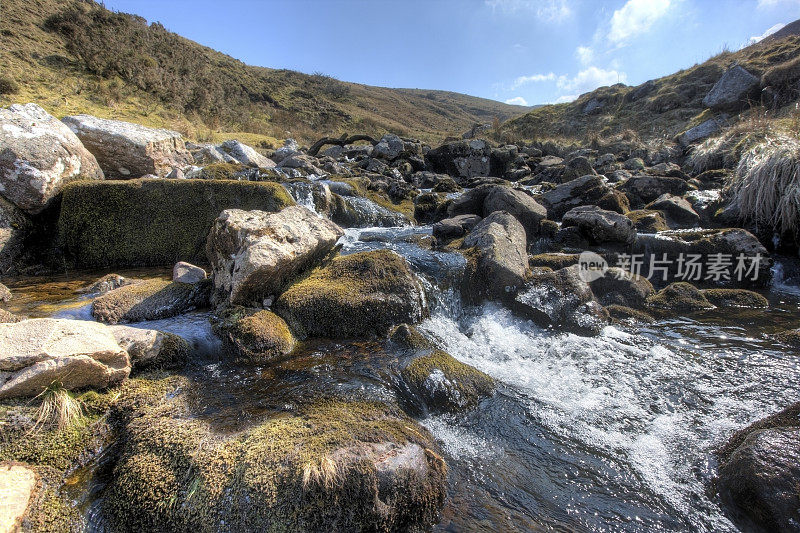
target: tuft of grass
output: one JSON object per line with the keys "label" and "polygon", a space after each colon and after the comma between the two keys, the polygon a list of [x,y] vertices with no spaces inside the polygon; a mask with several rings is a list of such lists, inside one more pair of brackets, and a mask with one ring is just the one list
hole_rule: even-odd
{"label": "tuft of grass", "polygon": [[303,467],[303,489],[307,490],[313,485],[322,486],[326,489],[334,487],[341,476],[340,469],[334,460],[328,454],[316,462],[307,462]]}
{"label": "tuft of grass", "polygon": [[766,139],[745,153],[739,163],[732,182],[727,189],[738,206],[742,218],[746,221],[769,227],[779,232],[796,231],[800,224],[800,140],[784,135],[777,135]]}
{"label": "tuft of grass", "polygon": [[11,78],[3,74],[0,78],[0,94],[15,94],[19,92],[19,85]]}
{"label": "tuft of grass", "polygon": [[35,398],[41,398],[41,403],[37,411],[37,418],[30,432],[36,434],[46,428],[55,427],[60,431],[85,424],[84,407],[82,402],[74,397],[61,383],[53,382]]}

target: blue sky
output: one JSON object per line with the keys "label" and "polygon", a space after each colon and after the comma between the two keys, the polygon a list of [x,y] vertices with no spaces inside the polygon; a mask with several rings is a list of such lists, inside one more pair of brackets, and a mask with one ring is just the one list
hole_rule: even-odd
{"label": "blue sky", "polygon": [[450,90],[512,103],[535,104],[568,101],[599,86],[622,82],[632,86],[698,63],[726,48],[734,50],[800,17],[800,0],[408,0],[391,2],[379,0],[228,0],[223,3],[207,0],[105,0],[106,8],[141,15],[150,21],[158,21],[172,31],[254,65],[325,73],[347,81],[383,86]]}

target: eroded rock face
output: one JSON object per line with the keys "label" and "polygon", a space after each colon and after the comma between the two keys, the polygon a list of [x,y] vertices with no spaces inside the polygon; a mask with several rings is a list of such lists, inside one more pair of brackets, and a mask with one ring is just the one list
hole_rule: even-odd
{"label": "eroded rock face", "polygon": [[467,250],[468,260],[465,288],[472,299],[476,300],[486,297],[493,299],[506,297],[523,284],[528,264],[525,229],[515,217],[504,211],[496,211],[480,222],[464,240],[462,248]]}
{"label": "eroded rock face", "polygon": [[754,525],[767,531],[796,532],[800,523],[800,494],[797,489],[797,481],[800,477],[800,404],[793,404],[784,410],[757,422],[735,434],[719,451],[720,460],[718,484],[722,498],[733,511],[733,517],[743,529],[750,530]]}
{"label": "eroded rock face", "polygon": [[56,381],[69,390],[87,387],[104,388],[118,383],[128,377],[131,369],[128,354],[117,342],[109,329],[101,324],[86,321],[51,319],[32,319],[13,323],[0,323],[0,398],[26,397],[35,396]]}
{"label": "eroded rock face", "polygon": [[298,337],[359,338],[384,335],[395,325],[402,323],[416,323],[429,314],[422,287],[404,258],[388,250],[378,250],[337,257],[328,265],[315,271],[307,278],[293,285],[276,300],[274,308],[276,313],[283,317]]}
{"label": "eroded rock face", "polygon": [[79,179],[103,179],[103,174],[95,158],[82,144],[78,137],[65,125],[36,104],[16,104],[0,110],[0,194],[21,209],[31,214],[39,213],[66,183]]}
{"label": "eroded rock face", "polygon": [[195,160],[188,151],[180,134],[171,130],[149,128],[141,125],[115,120],[103,119],[88,115],[65,116],[62,120],[77,136],[88,150],[94,155],[107,177],[121,179],[137,178],[150,174],[163,177],[170,173],[173,168],[181,168],[192,164]]}
{"label": "eroded rock face", "polygon": [[279,294],[289,280],[311,267],[331,250],[344,232],[334,223],[318,216],[314,212],[303,206],[291,206],[277,213],[232,209],[223,211],[214,224],[209,235],[206,250],[212,269],[216,301],[227,300],[234,304],[261,304],[265,298]]}

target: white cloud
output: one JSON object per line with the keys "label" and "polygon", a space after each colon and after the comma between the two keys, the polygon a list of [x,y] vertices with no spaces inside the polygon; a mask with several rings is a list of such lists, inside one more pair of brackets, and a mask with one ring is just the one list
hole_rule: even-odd
{"label": "white cloud", "polygon": [[786,26],[787,25],[783,23],[779,23],[774,25],[765,31],[762,35],[758,36],[752,36],[749,40],[750,44],[753,44],[759,42],[769,36]]}
{"label": "white cloud", "polygon": [[507,14],[512,14],[522,10],[533,12],[541,19],[548,22],[560,22],[570,17],[574,13],[568,0],[485,0],[485,4],[495,10],[499,10]]}
{"label": "white cloud", "polygon": [[563,103],[567,103],[571,102],[575,100],[580,96],[576,94],[571,94],[569,95],[563,95],[559,97],[554,101],[552,103],[556,104]]}
{"label": "white cloud", "polygon": [[769,9],[783,5],[791,5],[800,6],[800,0],[758,0],[757,7],[759,9]]}
{"label": "white cloud", "polygon": [[592,48],[584,46],[579,46],[576,50],[575,54],[579,61],[583,65],[588,65],[593,61],[594,57],[594,52]]}
{"label": "white cloud", "polygon": [[673,0],[628,0],[624,6],[614,12],[611,19],[608,37],[613,43],[623,44],[633,37],[649,30],[656,21],[667,13]]}
{"label": "white cloud", "polygon": [[522,97],[518,96],[505,100],[506,105],[507,104],[514,105],[529,106],[526,100]]}
{"label": "white cloud", "polygon": [[562,90],[567,91],[571,94],[576,93],[581,94],[595,89],[601,86],[612,85],[616,83],[623,83],[627,81],[627,75],[623,72],[615,70],[607,70],[592,66],[581,71],[573,77],[564,76],[560,76],[557,81],[557,86]]}
{"label": "white cloud", "polygon": [[523,85],[531,83],[535,83],[549,81],[553,81],[557,79],[554,73],[551,72],[546,74],[536,74],[528,76],[521,76],[515,79],[511,86],[511,90],[516,89]]}

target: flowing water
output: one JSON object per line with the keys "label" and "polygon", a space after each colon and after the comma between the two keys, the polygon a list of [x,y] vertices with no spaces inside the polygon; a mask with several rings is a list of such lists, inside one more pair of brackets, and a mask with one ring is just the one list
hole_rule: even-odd
{"label": "flowing water", "polygon": [[[736,429],[800,399],[800,371],[798,354],[768,338],[769,333],[800,326],[800,295],[779,264],[774,288],[765,294],[772,303],[768,311],[715,311],[634,328],[608,327],[598,337],[581,337],[538,327],[495,304],[464,307],[452,286],[464,264],[460,255],[424,249],[430,227],[348,229],[342,240],[342,254],[387,247],[406,257],[425,282],[432,313],[419,328],[455,357],[478,368],[499,380],[498,392],[467,414],[422,417],[418,421],[432,432],[444,450],[450,473],[448,499],[437,531],[737,531],[722,511],[712,485],[716,466],[713,451]],[[169,330],[191,339],[199,357],[187,372],[205,387],[203,414],[223,431],[284,408],[297,396],[332,390],[372,398],[394,398],[399,360],[380,343],[305,343],[294,358],[269,368],[231,368],[213,360],[219,342],[212,336],[205,313],[194,314],[135,326]],[[90,295],[78,292],[97,275],[72,278],[7,280],[16,295],[10,310],[30,315],[90,319]],[[82,493],[71,489],[77,503],[86,508],[90,530],[103,530],[97,497],[101,497],[102,475],[91,473]],[[165,276],[165,272],[122,272],[130,277]]]}

